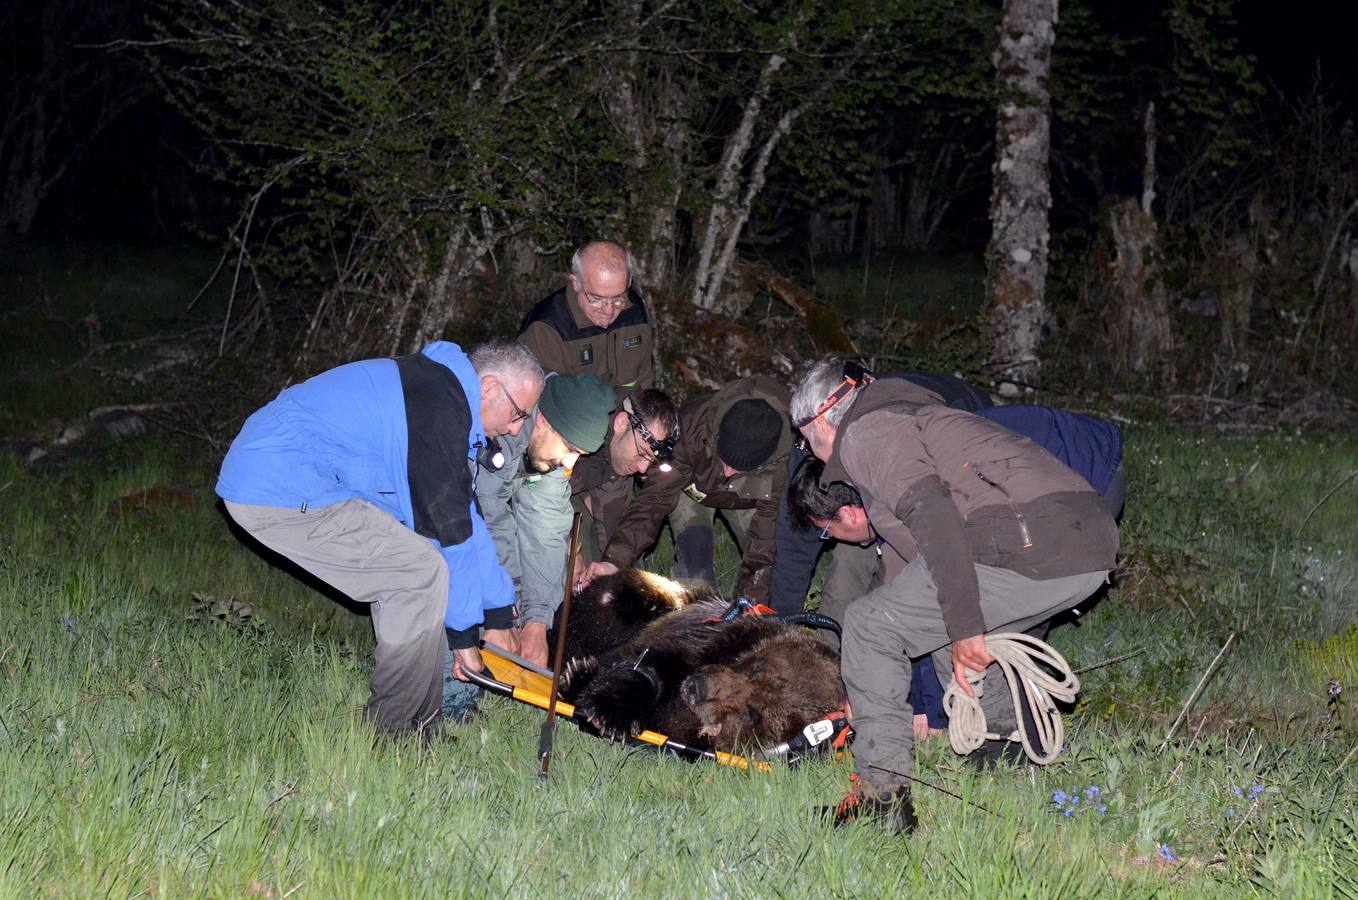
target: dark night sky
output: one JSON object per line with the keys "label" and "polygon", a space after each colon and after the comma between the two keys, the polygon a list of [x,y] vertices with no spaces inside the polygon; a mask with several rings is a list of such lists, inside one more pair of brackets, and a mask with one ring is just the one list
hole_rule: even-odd
{"label": "dark night sky", "polygon": [[1308,91],[1319,66],[1326,95],[1352,113],[1358,108],[1358,59],[1351,27],[1343,24],[1358,7],[1350,2],[1304,2],[1279,3],[1275,0],[1250,0],[1242,4],[1239,14],[1242,48],[1258,57],[1258,70],[1266,80],[1291,96],[1299,96]]}

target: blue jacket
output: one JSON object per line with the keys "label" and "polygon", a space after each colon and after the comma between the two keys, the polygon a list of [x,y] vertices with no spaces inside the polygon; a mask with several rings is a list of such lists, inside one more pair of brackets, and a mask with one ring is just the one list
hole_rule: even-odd
{"label": "blue jacket", "polygon": [[[216,490],[221,497],[238,503],[298,509],[324,507],[354,498],[365,500],[429,539],[441,552],[450,570],[445,626],[462,632],[483,622],[486,610],[508,607],[514,600],[512,582],[499,563],[490,534],[476,508],[470,486],[477,450],[486,442],[479,414],[480,381],[468,358],[456,344],[435,341],[420,354],[454,374],[456,383],[443,376],[443,396],[432,399],[428,391],[416,396],[405,376],[411,362],[425,377],[442,372],[418,357],[362,360],[329,370],[290,388],[248,418],[224,460]],[[419,410],[452,411],[457,422],[418,416]],[[437,458],[438,441],[452,440],[451,452],[464,456]],[[408,420],[408,408],[418,415]]]}
{"label": "blue jacket", "polygon": [[1039,405],[1008,405],[977,410],[976,414],[1027,437],[1042,446],[1083,477],[1101,495],[1105,493],[1123,457],[1123,439],[1119,427],[1102,420],[1063,410]]}

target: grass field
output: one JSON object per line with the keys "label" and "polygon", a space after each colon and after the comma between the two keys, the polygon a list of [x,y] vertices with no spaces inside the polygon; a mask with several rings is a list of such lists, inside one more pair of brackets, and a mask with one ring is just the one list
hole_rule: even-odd
{"label": "grass field", "polygon": [[[1124,568],[1107,598],[1051,637],[1082,674],[1084,693],[1069,718],[1069,751],[1051,767],[974,772],[937,741],[919,751],[916,791],[923,827],[907,841],[862,824],[836,832],[813,813],[843,795],[849,762],[833,759],[762,775],[696,764],[605,743],[563,725],[549,781],[535,778],[539,712],[490,698],[481,716],[428,747],[378,742],[361,717],[372,641],[367,621],[265,563],[231,537],[211,493],[217,453],[185,436],[158,434],[123,442],[104,441],[32,470],[0,454],[0,896],[771,896],[891,896],[926,891],[944,896],[1358,896],[1358,699],[1358,570],[1354,564],[1358,442],[1349,436],[1269,431],[1234,437],[1160,422],[1126,423],[1131,490],[1122,532]],[[24,340],[31,320],[19,314],[0,324],[5,440],[117,390],[73,375],[47,384],[53,341]],[[1165,736],[1217,652],[1232,634],[1231,646],[1171,738]],[[158,486],[179,486],[143,504],[118,498]]]}

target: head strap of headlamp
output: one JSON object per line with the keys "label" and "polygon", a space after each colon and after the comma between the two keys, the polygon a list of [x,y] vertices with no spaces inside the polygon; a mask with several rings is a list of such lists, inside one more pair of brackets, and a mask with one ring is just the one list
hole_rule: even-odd
{"label": "head strap of headlamp", "polygon": [[[663,439],[656,439],[639,415],[634,412],[630,397],[623,400],[622,407],[627,416],[630,427],[634,429],[654,455],[657,463],[666,464],[672,459],[674,443],[678,433],[673,433]],[[678,430],[676,425],[675,432]]]}
{"label": "head strap of headlamp", "polygon": [[866,385],[872,381],[874,376],[860,361],[850,359],[844,361],[842,373],[843,380],[817,408],[813,413],[794,422],[794,427],[800,430],[825,413],[851,394],[857,389]]}

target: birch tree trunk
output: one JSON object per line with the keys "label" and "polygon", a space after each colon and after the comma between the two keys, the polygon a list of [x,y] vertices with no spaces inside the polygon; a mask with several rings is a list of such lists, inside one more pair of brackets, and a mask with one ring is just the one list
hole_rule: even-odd
{"label": "birch tree trunk", "polygon": [[1041,331],[1046,317],[1044,294],[1048,264],[1050,188],[1049,155],[1051,108],[1049,73],[1057,19],[1057,0],[1006,0],[995,59],[999,84],[999,101],[991,210],[992,236],[987,250],[988,294],[990,299],[991,361],[1002,395],[1039,387]]}

